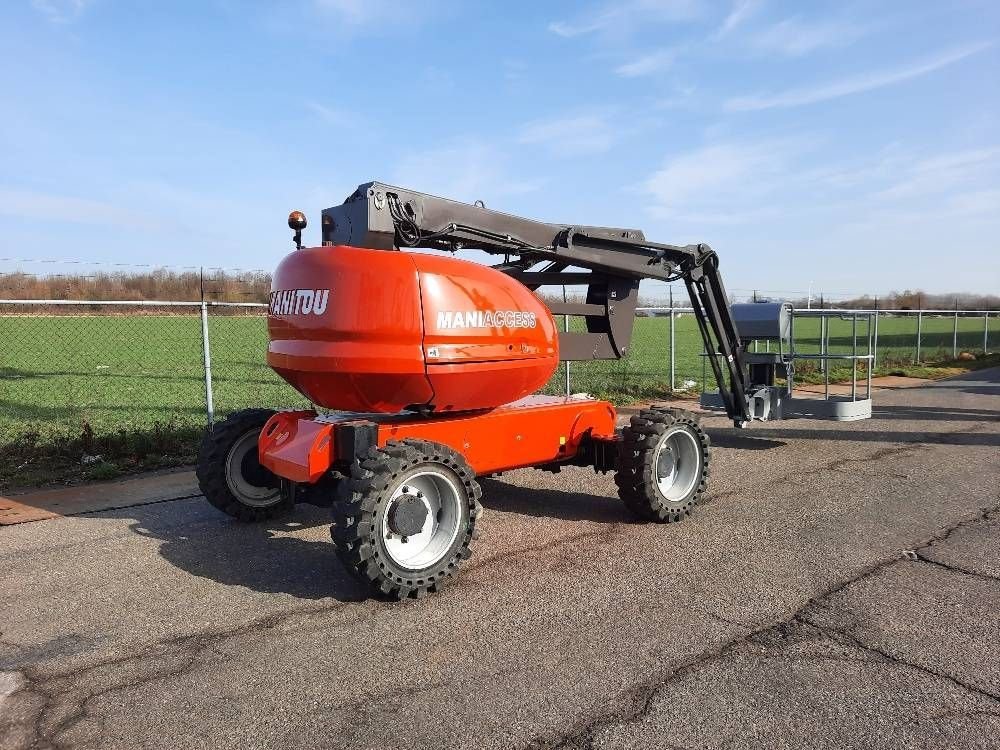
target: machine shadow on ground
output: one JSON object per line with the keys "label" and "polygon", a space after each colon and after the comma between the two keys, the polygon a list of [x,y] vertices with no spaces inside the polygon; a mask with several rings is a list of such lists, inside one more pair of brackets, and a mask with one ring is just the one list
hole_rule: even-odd
{"label": "machine shadow on ground", "polygon": [[784,447],[787,442],[740,433],[733,429],[723,430],[710,428],[706,430],[711,442],[712,448],[761,451]]}
{"label": "machine shadow on ground", "polygon": [[996,373],[999,368],[992,367],[962,375],[956,378],[951,378],[940,381],[925,387],[932,388],[946,388],[969,394],[982,395],[1000,396],[1000,385],[997,381]]}
{"label": "machine shadow on ground", "polygon": [[872,418],[879,419],[949,421],[975,421],[975,422],[1000,420],[1000,412],[992,410],[928,406],[881,406],[873,405]]}
{"label": "machine shadow on ground", "polygon": [[587,521],[612,524],[631,523],[635,521],[615,494],[607,496],[593,494],[571,489],[566,491],[550,489],[526,489],[497,479],[479,478],[483,491],[482,504],[485,508],[503,513],[513,513],[534,517],[573,521]]}
{"label": "machine shadow on ground", "polygon": [[[228,586],[241,586],[257,592],[272,594],[287,594],[300,599],[320,599],[331,598],[344,602],[360,602],[370,598],[370,592],[347,572],[337,557],[327,530],[330,524],[330,510],[309,505],[300,505],[287,517],[259,523],[240,523],[206,507],[205,519],[193,524],[177,524],[175,514],[164,513],[163,507],[177,503],[207,504],[203,498],[100,512],[99,517],[131,519],[130,529],[136,534],[161,541],[158,552],[169,563],[184,572]],[[290,534],[322,526],[322,538],[318,540],[301,538]]]}
{"label": "machine shadow on ground", "polygon": [[752,430],[757,435],[769,438],[781,438],[815,440],[840,440],[854,442],[920,444],[941,444],[967,446],[1000,446],[1000,433],[960,432],[929,432],[873,431],[837,429],[799,429],[765,428]]}

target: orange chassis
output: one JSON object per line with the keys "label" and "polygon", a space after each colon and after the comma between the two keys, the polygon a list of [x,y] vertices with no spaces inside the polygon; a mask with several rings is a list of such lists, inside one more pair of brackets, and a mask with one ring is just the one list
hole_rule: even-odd
{"label": "orange chassis", "polygon": [[334,466],[348,464],[373,447],[383,447],[390,441],[414,438],[446,445],[462,454],[477,476],[526,467],[554,467],[563,463],[592,465],[601,471],[613,468],[617,445],[615,408],[607,401],[535,395],[491,410],[442,415],[334,413],[322,416],[311,410],[278,412],[268,421],[261,432],[258,444],[260,463],[279,477],[296,483],[315,484]]}

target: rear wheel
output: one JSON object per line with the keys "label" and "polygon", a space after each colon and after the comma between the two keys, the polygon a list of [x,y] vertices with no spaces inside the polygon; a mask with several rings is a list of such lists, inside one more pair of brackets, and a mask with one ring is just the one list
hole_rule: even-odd
{"label": "rear wheel", "polygon": [[641,520],[665,523],[678,521],[687,516],[703,494],[708,478],[711,455],[709,438],[695,415],[688,411],[653,407],[633,417],[623,431],[616,482],[620,496],[628,509]]}
{"label": "rear wheel", "polygon": [[258,458],[258,437],[263,426],[275,412],[267,409],[248,409],[234,413],[207,432],[201,444],[196,473],[202,493],[214,507],[241,521],[257,521],[269,519],[287,512],[294,506],[291,494],[282,491],[280,479],[260,464]]}
{"label": "rear wheel", "polygon": [[395,598],[418,597],[437,590],[469,556],[480,505],[481,490],[471,469],[460,454],[441,444],[411,439],[372,449],[353,466],[348,476],[338,482],[332,533],[339,557],[349,570],[384,595]]}

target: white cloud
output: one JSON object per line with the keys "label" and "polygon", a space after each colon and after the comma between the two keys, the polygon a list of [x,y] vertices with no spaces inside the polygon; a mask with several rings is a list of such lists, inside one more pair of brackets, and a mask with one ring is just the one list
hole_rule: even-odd
{"label": "white cloud", "polygon": [[590,33],[598,30],[604,27],[611,20],[604,16],[600,16],[592,21],[580,23],[572,23],[560,21],[551,22],[548,27],[549,31],[563,37],[568,38]]}
{"label": "white cloud", "polygon": [[1000,205],[1000,189],[985,189],[966,192],[952,195],[946,207],[954,216],[969,216],[990,217],[995,221],[997,217],[997,210]]}
{"label": "white cloud", "polygon": [[648,54],[618,67],[615,72],[619,75],[625,77],[638,77],[660,72],[669,68],[674,62],[678,52],[672,49],[668,49]]}
{"label": "white cloud", "polygon": [[616,140],[616,131],[603,115],[587,114],[578,116],[536,121],[523,126],[518,141],[523,144],[542,145],[548,148],[557,156],[577,156],[606,152]]}
{"label": "white cloud", "polygon": [[508,168],[509,157],[494,146],[474,139],[465,138],[424,151],[413,151],[407,154],[392,172],[390,182],[420,191],[468,202],[482,199],[489,205],[491,200],[499,196],[517,195],[535,191],[540,187],[540,183],[512,176]]}
{"label": "white cloud", "polygon": [[[855,153],[851,157],[831,156],[826,163],[816,161],[832,150],[813,135],[801,134],[795,137],[765,141],[720,141],[674,155],[635,189],[653,220],[647,236],[666,235],[674,241],[707,240],[724,254],[727,273],[750,279],[765,267],[798,279],[804,289],[811,259],[827,255],[841,259],[819,282],[829,289],[857,289],[856,267],[865,266],[871,288],[900,288],[944,283],[984,291],[997,283],[994,243],[990,240],[1000,229],[1000,145],[990,143],[955,152],[919,153],[891,142],[874,153]],[[963,266],[965,274],[940,276],[932,260],[941,248],[959,248],[971,261]],[[797,265],[786,263],[789,257],[806,259]],[[729,247],[742,249],[743,253],[729,253]]]}
{"label": "white cloud", "polygon": [[933,154],[910,153],[891,143],[874,155],[858,155],[852,162],[843,160],[828,164],[815,164],[815,156],[823,152],[817,136],[747,142],[721,141],[671,157],[637,188],[648,200],[647,207],[652,216],[681,223],[731,225],[763,222],[763,226],[783,215],[816,227],[817,238],[828,228],[844,224],[870,227],[881,236],[890,236],[889,225],[900,227],[907,221],[918,221],[925,225],[957,218],[996,221],[1000,178],[1000,145]]}
{"label": "white cloud", "polygon": [[992,43],[981,43],[946,52],[925,61],[893,70],[871,72],[820,86],[788,90],[774,94],[761,94],[731,98],[724,104],[727,111],[753,111],[774,108],[787,108],[817,103],[888,86],[921,76],[953,64],[988,48]]}
{"label": "white cloud", "polygon": [[702,0],[629,0],[625,2],[607,3],[571,21],[560,20],[550,23],[548,27],[551,32],[563,37],[574,37],[602,31],[629,30],[639,23],[654,22],[670,22],[689,21],[699,17],[706,11]]}
{"label": "white cloud", "polygon": [[306,108],[313,112],[328,124],[340,127],[350,127],[358,125],[358,117],[352,113],[330,107],[313,100],[307,100],[304,104]]}
{"label": "white cloud", "polygon": [[698,109],[699,103],[696,98],[697,87],[692,85],[675,85],[672,90],[672,95],[658,100],[652,107],[657,110],[690,109]]}
{"label": "white cloud", "polygon": [[531,75],[531,67],[529,63],[523,60],[515,59],[508,59],[503,61],[503,74],[506,81],[513,82],[520,81]]}
{"label": "white cloud", "polygon": [[91,0],[31,0],[32,7],[47,17],[50,22],[63,24],[72,22],[80,17],[89,4]]}
{"label": "white cloud", "polygon": [[[874,198],[886,200],[903,200],[912,201],[922,198],[940,196],[953,189],[966,189],[977,183],[986,183],[987,188],[995,185],[1000,177],[1000,147],[993,147],[941,154],[920,159],[911,159],[901,163],[892,185],[875,193]],[[995,212],[1000,207],[998,203],[994,205]]]}
{"label": "white cloud", "polygon": [[660,217],[682,217],[687,219],[731,221],[735,218],[741,220],[757,215],[768,207],[760,199],[783,185],[790,168],[790,161],[804,150],[800,141],[790,139],[749,143],[732,142],[709,145],[669,159],[639,187],[640,191],[651,197],[650,212]]}
{"label": "white cloud", "polygon": [[889,143],[874,154],[864,156],[860,163],[840,161],[833,165],[812,170],[811,175],[816,181],[827,186],[833,190],[851,190],[862,187],[883,183],[905,164],[912,161],[912,155],[904,151],[898,143]]}
{"label": "white cloud", "polygon": [[997,186],[1000,182],[1000,145],[927,155],[901,149],[897,144],[890,144],[881,154],[863,158],[855,168],[838,164],[831,168],[806,170],[799,176],[815,200],[832,199],[834,205],[845,214],[845,222],[887,235],[890,223],[900,229],[905,223],[927,225],[954,219],[996,219],[1000,216]]}
{"label": "white cloud", "polygon": [[866,33],[866,29],[854,24],[840,21],[826,21],[804,22],[796,18],[788,18],[755,33],[748,40],[750,47],[760,54],[793,57],[801,56],[822,48],[847,46]]}
{"label": "white cloud", "polygon": [[371,21],[384,12],[384,4],[376,1],[360,0],[315,0],[314,4],[319,11],[337,16],[345,22],[359,25]]}
{"label": "white cloud", "polygon": [[146,229],[157,228],[158,223],[150,217],[139,214],[125,207],[91,199],[45,193],[13,187],[0,187],[0,214],[26,220],[49,222],[61,222]]}
{"label": "white cloud", "polygon": [[420,14],[414,12],[415,0],[408,3],[401,3],[390,0],[312,0],[314,9],[322,15],[336,18],[340,22],[352,27],[369,26],[378,23],[414,23],[420,21]]}
{"label": "white cloud", "polygon": [[726,17],[723,22],[713,35],[713,38],[717,40],[724,37],[741,25],[757,12],[762,4],[761,0],[736,0],[731,11]]}
{"label": "white cloud", "polygon": [[[894,245],[907,247],[930,242],[953,249],[960,246],[969,249],[988,248],[987,252],[994,253],[990,239],[1000,229],[1000,216],[996,209],[1000,202],[1000,189],[954,189],[941,192],[925,201],[883,202],[872,200],[856,206],[855,210],[845,214],[842,226],[871,236],[891,237]],[[967,233],[973,226],[991,226],[989,231],[976,232],[969,238],[976,244],[971,246],[965,241],[957,239],[962,233]],[[988,275],[995,266],[992,261],[975,273]],[[940,240],[930,239],[935,235],[942,235]]]}

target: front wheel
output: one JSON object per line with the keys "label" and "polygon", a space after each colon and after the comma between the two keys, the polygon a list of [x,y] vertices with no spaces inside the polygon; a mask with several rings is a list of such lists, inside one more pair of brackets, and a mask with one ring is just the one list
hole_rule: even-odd
{"label": "front wheel", "polygon": [[623,431],[616,479],[619,495],[628,509],[640,520],[664,523],[680,521],[689,514],[704,492],[708,480],[711,455],[709,438],[695,415],[685,410],[653,407],[633,417]]}
{"label": "front wheel", "polygon": [[469,556],[480,505],[481,490],[471,469],[461,455],[446,446],[426,441],[409,439],[373,449],[351,468],[350,475],[338,482],[332,533],[339,557],[349,570],[382,594],[394,598],[418,597],[437,590]]}
{"label": "front wheel", "polygon": [[247,522],[270,519],[290,511],[294,502],[290,494],[282,491],[280,479],[260,464],[258,458],[258,438],[263,425],[277,412],[267,409],[247,409],[235,413],[215,425],[213,429],[205,434],[200,448],[196,473],[202,493],[213,506],[236,519]]}

